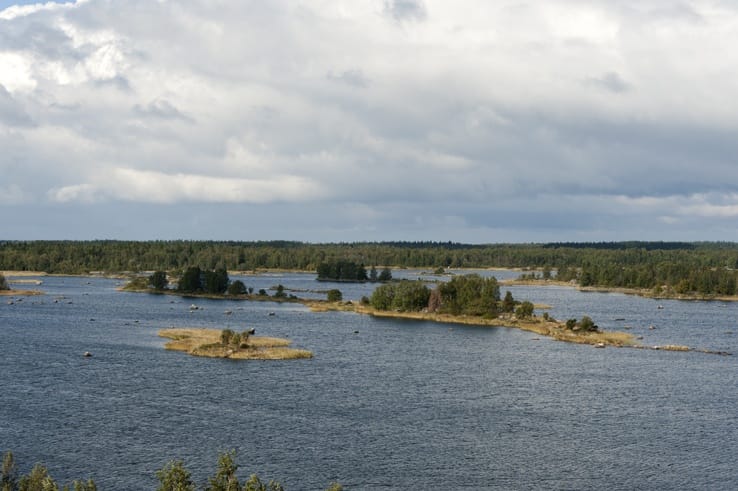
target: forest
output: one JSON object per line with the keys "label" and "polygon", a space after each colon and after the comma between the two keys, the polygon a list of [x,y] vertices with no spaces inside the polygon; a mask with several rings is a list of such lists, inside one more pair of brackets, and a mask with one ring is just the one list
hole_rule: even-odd
{"label": "forest", "polygon": [[581,286],[595,286],[649,289],[663,294],[735,295],[738,288],[738,244],[725,242],[637,242],[518,244],[463,244],[448,242],[376,242],[319,244],[288,241],[263,241],[247,242],[225,241],[0,241],[0,271],[42,271],[53,274],[84,274],[94,272],[112,273],[150,271],[182,272],[191,266],[207,270],[251,271],[261,269],[279,269],[317,272],[321,264],[343,262],[399,268],[525,268],[550,271],[555,279],[566,281],[576,280]]}

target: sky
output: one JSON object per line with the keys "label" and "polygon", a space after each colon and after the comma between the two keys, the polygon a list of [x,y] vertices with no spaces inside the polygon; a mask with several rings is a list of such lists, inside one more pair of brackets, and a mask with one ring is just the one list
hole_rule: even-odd
{"label": "sky", "polygon": [[97,239],[298,240],[312,242],[420,240],[474,243],[637,240],[738,241],[738,2],[731,0],[555,0],[548,2],[504,0],[232,0],[86,0],[40,3],[2,0],[0,4],[0,240]]}

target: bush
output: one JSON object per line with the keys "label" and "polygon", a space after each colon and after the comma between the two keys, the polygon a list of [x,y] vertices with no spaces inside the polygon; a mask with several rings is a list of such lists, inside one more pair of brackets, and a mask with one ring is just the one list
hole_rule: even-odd
{"label": "bush", "polygon": [[379,310],[388,310],[419,311],[427,307],[431,293],[427,286],[421,281],[409,281],[405,280],[398,283],[391,283],[380,286],[373,293],[369,301],[372,306]]}
{"label": "bush", "polygon": [[283,285],[279,284],[276,288],[276,293],[275,291],[274,297],[279,298],[286,298],[287,296]]}
{"label": "bush", "polygon": [[0,274],[0,290],[9,290],[10,288],[4,275]]}
{"label": "bush", "polygon": [[149,285],[156,290],[160,291],[167,288],[168,284],[167,274],[163,271],[155,271],[149,278]]}
{"label": "bush", "polygon": [[247,293],[247,289],[244,283],[240,280],[234,280],[228,287],[228,295],[242,295]]}
{"label": "bush", "polygon": [[229,329],[225,329],[221,331],[221,344],[226,346],[230,344],[235,334],[233,330]]}
{"label": "bush", "polygon": [[340,290],[336,289],[332,289],[327,292],[327,300],[330,302],[338,302],[342,300],[342,293]]}
{"label": "bush", "polygon": [[519,305],[515,311],[516,316],[520,318],[528,318],[532,316],[534,311],[534,304],[529,301],[524,301]]}
{"label": "bush", "polygon": [[591,318],[587,316],[583,316],[580,322],[579,321],[579,326],[580,330],[591,332],[589,331],[597,331],[598,327]]}

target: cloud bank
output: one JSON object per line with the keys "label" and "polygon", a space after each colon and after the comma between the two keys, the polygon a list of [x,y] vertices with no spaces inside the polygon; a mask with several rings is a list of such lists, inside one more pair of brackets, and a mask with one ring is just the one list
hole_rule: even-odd
{"label": "cloud bank", "polygon": [[[515,1],[466,1],[459,5],[440,0],[274,1],[175,2],[79,0],[75,3],[43,3],[13,6],[0,11],[0,210],[1,238],[195,238],[335,240],[427,239],[475,242],[627,239],[738,240],[734,225],[738,209],[738,117],[730,104],[738,95],[738,52],[730,48],[738,35],[738,5],[719,1],[564,1],[528,4]],[[126,216],[113,226],[106,214]]]}

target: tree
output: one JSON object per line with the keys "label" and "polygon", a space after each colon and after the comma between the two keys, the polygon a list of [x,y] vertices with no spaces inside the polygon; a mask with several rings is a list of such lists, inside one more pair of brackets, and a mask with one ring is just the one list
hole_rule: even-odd
{"label": "tree", "polygon": [[508,313],[514,312],[516,303],[509,289],[506,293],[504,298],[502,302],[502,311]]}
{"label": "tree", "polygon": [[166,289],[168,285],[168,281],[166,272],[162,271],[155,271],[149,278],[149,283],[151,287],[158,291]]}
{"label": "tree", "polygon": [[3,456],[2,468],[0,471],[0,491],[14,491],[17,486],[17,467],[12,452],[8,451]]}
{"label": "tree", "polygon": [[236,473],[238,466],[234,463],[235,450],[219,454],[218,467],[215,475],[209,479],[209,482],[204,491],[239,491],[240,485]]}
{"label": "tree", "polygon": [[375,266],[372,266],[370,270],[369,276],[369,280],[372,282],[376,282],[378,279],[378,275],[377,270]]}
{"label": "tree", "polygon": [[229,285],[227,290],[229,295],[242,295],[247,293],[247,289],[244,283],[240,280],[235,280]]}
{"label": "tree", "polygon": [[199,267],[194,266],[187,269],[182,275],[177,286],[177,290],[183,292],[197,292],[202,290],[202,278],[201,280],[202,273]]}
{"label": "tree", "polygon": [[390,269],[386,267],[384,268],[383,268],[378,277],[378,280],[383,282],[392,280],[392,274]]}
{"label": "tree", "polygon": [[338,302],[342,300],[342,294],[340,290],[336,289],[332,289],[327,292],[327,301],[332,302]]}
{"label": "tree", "polygon": [[278,482],[271,480],[266,484],[263,483],[256,474],[252,474],[249,479],[244,486],[243,491],[284,491],[283,486]]}
{"label": "tree", "polygon": [[442,302],[442,298],[440,290],[436,287],[430,292],[427,309],[429,313],[433,313],[439,310],[441,306]]}
{"label": "tree", "polygon": [[0,274],[0,290],[9,290],[10,288],[6,279],[4,276],[5,275]]}
{"label": "tree", "polygon": [[36,463],[29,474],[21,477],[18,484],[18,491],[58,491],[59,489],[57,484],[49,474],[47,468],[41,464]]}
{"label": "tree", "polygon": [[274,297],[279,298],[284,298],[288,295],[285,293],[285,289],[283,285],[279,284],[278,284],[276,288],[276,293],[275,291]]}
{"label": "tree", "polygon": [[160,484],[156,491],[195,491],[195,486],[191,479],[190,473],[184,466],[183,461],[171,461],[163,468],[155,473],[159,480]]}
{"label": "tree", "polygon": [[534,311],[534,304],[529,301],[523,301],[517,308],[515,311],[516,316],[520,318],[528,318],[532,316]]}
{"label": "tree", "polygon": [[378,310],[391,310],[395,293],[395,291],[392,284],[388,284],[386,285],[382,285],[375,289],[370,298],[370,302],[371,306]]}
{"label": "tree", "polygon": [[209,271],[205,272],[205,283],[204,288],[206,292],[216,294],[222,294],[227,291],[229,283],[229,279],[227,271],[222,268],[220,268],[213,271]]}

